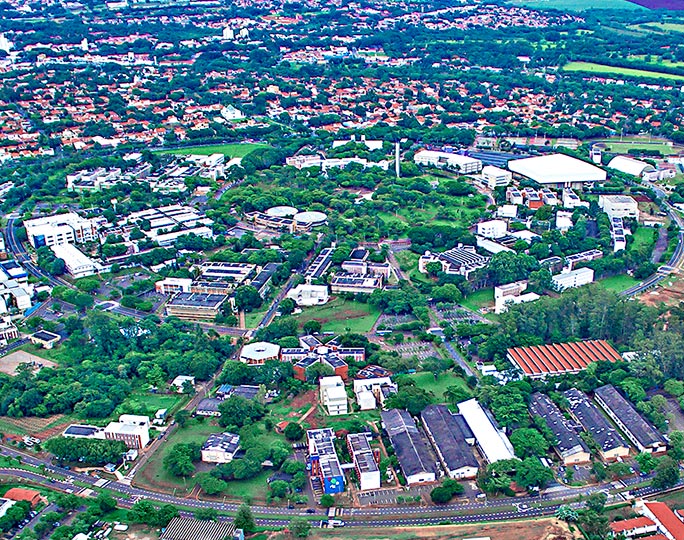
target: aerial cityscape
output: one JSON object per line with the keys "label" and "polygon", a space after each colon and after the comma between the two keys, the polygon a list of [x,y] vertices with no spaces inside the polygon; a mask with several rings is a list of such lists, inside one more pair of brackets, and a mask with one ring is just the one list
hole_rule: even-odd
{"label": "aerial cityscape", "polygon": [[0,0],[0,532],[3,540],[382,540],[684,540],[684,1],[667,0]]}

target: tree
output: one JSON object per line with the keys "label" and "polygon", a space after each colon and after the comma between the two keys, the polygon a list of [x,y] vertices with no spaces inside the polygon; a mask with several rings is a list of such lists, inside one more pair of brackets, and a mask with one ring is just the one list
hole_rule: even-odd
{"label": "tree", "polygon": [[670,448],[667,454],[673,459],[677,461],[681,461],[684,457],[684,432],[678,431],[672,431],[669,435]]}
{"label": "tree", "polygon": [[640,471],[647,474],[651,472],[655,469],[657,465],[657,461],[651,453],[642,452],[635,457],[635,458],[639,466]]}
{"label": "tree", "polygon": [[675,485],[680,480],[680,472],[678,462],[668,456],[662,457],[656,468],[656,475],[653,479],[652,486],[657,489],[666,489]]}
{"label": "tree", "polygon": [[298,423],[294,422],[290,422],[286,427],[283,432],[285,436],[288,441],[297,441],[301,439],[304,434],[304,429]]}
{"label": "tree", "polygon": [[452,495],[450,490],[441,486],[435,488],[430,492],[430,496],[433,503],[438,504],[446,504],[452,499]]}
{"label": "tree", "polygon": [[531,457],[540,457],[545,455],[549,448],[549,443],[536,429],[528,428],[521,428],[512,432],[510,436],[510,440],[514,447],[516,455],[522,458]]}
{"label": "tree", "polygon": [[180,443],[173,446],[169,452],[164,458],[163,462],[164,466],[169,472],[175,476],[186,477],[191,475],[195,472],[195,467],[192,461],[198,461],[200,458],[200,445],[193,443]]}
{"label": "tree", "polygon": [[517,484],[526,488],[535,487],[544,488],[553,478],[553,472],[550,468],[546,467],[536,458],[530,457],[523,460],[517,465],[516,470],[515,479]]}
{"label": "tree", "polygon": [[96,499],[96,503],[101,512],[105,514],[116,509],[117,505],[117,501],[112,497],[106,493],[100,493]]}
{"label": "tree", "polygon": [[[463,296],[461,292],[456,285],[448,283],[447,284],[433,288],[431,295],[435,302],[457,303],[462,300]],[[434,263],[429,263],[428,265]]]}
{"label": "tree", "polygon": [[264,416],[265,412],[264,406],[256,400],[251,400],[238,396],[231,396],[219,405],[219,410],[221,413],[219,420],[219,424],[224,427],[230,425],[240,427],[251,424],[255,421],[260,419]]}
{"label": "tree", "polygon": [[311,529],[311,525],[309,521],[305,518],[300,516],[295,516],[290,522],[288,528],[291,534],[296,538],[305,538],[309,536]]}
{"label": "tree", "polygon": [[463,386],[457,385],[452,386],[448,386],[444,392],[444,396],[447,401],[453,405],[456,405],[471,398],[472,396]]}
{"label": "tree", "polygon": [[191,415],[188,410],[182,409],[176,413],[174,417],[180,428],[185,428],[189,420]]}
{"label": "tree", "polygon": [[77,496],[73,494],[58,494],[55,498],[55,503],[62,511],[67,512],[71,511],[79,507],[82,503],[82,499]]}
{"label": "tree", "polygon": [[586,507],[590,510],[598,514],[603,513],[607,499],[607,495],[602,492],[596,492],[589,495],[586,500]]}
{"label": "tree", "polygon": [[249,285],[237,287],[234,295],[236,307],[242,311],[250,312],[259,308],[262,304],[263,300],[257,289]]}
{"label": "tree", "polygon": [[270,494],[273,498],[281,499],[287,496],[289,492],[289,485],[287,482],[280,480],[275,480],[269,484]]}
{"label": "tree", "polygon": [[567,522],[578,521],[578,513],[568,505],[561,505],[557,510],[555,514],[556,518]]}
{"label": "tree", "polygon": [[278,308],[282,315],[288,315],[292,314],[296,307],[295,302],[289,298],[284,298],[279,304]]}
{"label": "tree", "polygon": [[444,373],[449,366],[449,362],[440,356],[432,356],[423,360],[421,364],[424,371],[428,371],[432,373],[436,381],[440,374]]}
{"label": "tree", "polygon": [[329,508],[333,507],[336,503],[334,498],[332,495],[328,494],[324,494],[323,496],[322,494],[320,501],[320,505],[324,508]]}
{"label": "tree", "polygon": [[256,523],[253,516],[252,512],[249,506],[243,503],[238,509],[234,522],[235,527],[243,530],[247,533],[255,532],[256,527]]}
{"label": "tree", "polygon": [[416,416],[422,412],[426,407],[434,402],[434,394],[415,386],[405,386],[399,388],[398,392],[390,396],[387,400],[387,408],[394,408],[405,409],[411,414]]}
{"label": "tree", "polygon": [[213,508],[199,508],[194,511],[194,515],[195,519],[203,521],[216,521],[218,516],[218,511]]}
{"label": "tree", "polygon": [[320,322],[316,320],[312,320],[305,322],[303,326],[303,330],[304,334],[309,335],[316,334],[320,332],[322,328],[322,326]]}

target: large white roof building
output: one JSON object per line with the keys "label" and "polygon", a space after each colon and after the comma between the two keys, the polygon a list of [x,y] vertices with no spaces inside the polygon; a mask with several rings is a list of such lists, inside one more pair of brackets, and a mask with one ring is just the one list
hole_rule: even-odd
{"label": "large white roof building", "polygon": [[459,412],[464,418],[474,435],[478,446],[484,458],[490,463],[510,459],[516,459],[512,445],[506,435],[494,425],[492,421],[485,411],[476,399],[471,399],[458,404],[458,408]]}
{"label": "large white roof building", "polygon": [[605,181],[607,176],[605,171],[591,164],[564,154],[552,154],[541,156],[508,161],[508,167],[512,172],[546,186],[567,187],[580,187],[584,184],[591,184]]}
{"label": "large white roof building", "polygon": [[280,351],[280,345],[262,341],[245,345],[241,350],[239,360],[244,363],[251,365],[259,365],[263,364],[268,360],[275,360],[279,359]]}
{"label": "large white roof building", "polygon": [[655,172],[656,170],[653,166],[645,162],[625,156],[616,156],[608,163],[608,167],[633,176],[641,177],[644,173]]}

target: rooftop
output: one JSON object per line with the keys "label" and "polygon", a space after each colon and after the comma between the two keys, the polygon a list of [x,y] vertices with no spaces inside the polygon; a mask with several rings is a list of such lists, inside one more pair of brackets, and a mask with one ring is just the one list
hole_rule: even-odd
{"label": "rooftop", "polygon": [[565,457],[581,451],[588,452],[589,450],[585,443],[574,430],[569,427],[561,412],[555,404],[547,395],[538,392],[532,394],[529,406],[530,413],[534,416],[538,416],[545,420],[547,426],[553,433],[557,442],[556,447],[561,456]]}
{"label": "rooftop", "polygon": [[226,538],[232,538],[236,527],[231,523],[223,521],[206,521],[187,518],[176,517],[171,520],[164,531],[161,535],[160,540],[226,540]]}
{"label": "rooftop", "polygon": [[617,361],[621,359],[619,353],[609,344],[603,340],[589,340],[584,342],[554,344],[539,346],[509,348],[507,352],[508,359],[522,370],[527,376],[535,376],[547,374],[554,374],[584,370],[589,364],[599,361]]}
{"label": "rooftop", "polygon": [[564,154],[552,154],[541,156],[508,161],[508,168],[513,172],[531,179],[541,184],[577,183],[582,182],[601,182],[606,180],[606,172],[591,164]]}
{"label": "rooftop", "polygon": [[466,441],[469,435],[461,430],[461,425],[445,405],[431,405],[421,412],[421,418],[439,451],[448,469],[454,471],[464,467],[478,467],[478,463],[471,448]]}
{"label": "rooftop", "polygon": [[420,433],[413,419],[406,410],[392,409],[381,413],[382,422],[394,448],[395,452],[405,476],[410,476],[422,473],[436,473],[437,469],[433,458],[430,453],[427,443]]}
{"label": "rooftop", "polygon": [[628,444],[617,431],[608,421],[599,410],[596,405],[592,403],[584,393],[576,389],[572,388],[564,392],[564,396],[568,400],[571,411],[575,417],[590,434],[595,441],[604,452],[619,448],[627,448]]}
{"label": "rooftop", "polygon": [[476,399],[471,399],[458,404],[458,409],[472,431],[486,459],[491,463],[503,460],[515,458],[514,450],[510,442],[504,433],[499,430]]}

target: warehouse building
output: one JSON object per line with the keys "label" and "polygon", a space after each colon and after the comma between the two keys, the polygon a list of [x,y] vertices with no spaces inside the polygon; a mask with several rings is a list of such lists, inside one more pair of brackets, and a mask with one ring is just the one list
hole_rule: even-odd
{"label": "warehouse building", "polygon": [[461,174],[474,174],[479,173],[482,169],[482,163],[480,160],[459,154],[439,151],[427,150],[419,150],[414,156],[414,161],[417,165],[430,166],[453,169],[457,171]]}
{"label": "warehouse building", "polygon": [[93,275],[105,270],[105,267],[91,259],[72,244],[55,244],[50,247],[56,257],[63,260],[67,271],[72,277],[77,278],[85,277]]}
{"label": "warehouse building", "polygon": [[445,405],[431,405],[422,411],[421,418],[424,428],[442,466],[450,478],[459,480],[476,478],[479,470],[479,465],[467,440],[474,441],[474,436],[464,420],[459,422],[456,415],[452,414]]}
{"label": "warehouse building", "polygon": [[556,442],[554,449],[562,461],[565,466],[575,465],[582,463],[586,463],[590,461],[590,453],[589,449],[582,439],[568,424],[562,413],[555,404],[547,395],[537,392],[531,395],[529,406],[529,410],[532,417],[538,416],[543,419],[547,426],[554,435]]}
{"label": "warehouse building", "polygon": [[620,354],[605,340],[588,340],[583,342],[553,344],[538,346],[508,348],[507,353],[507,360],[519,368],[525,375],[531,378],[542,378],[549,376],[571,373],[577,373],[587,368],[589,364],[600,361],[608,361],[613,362],[621,360]]}
{"label": "warehouse building", "polygon": [[208,280],[218,280],[229,283],[233,283],[237,285],[241,284],[253,275],[256,269],[256,265],[245,263],[217,262],[209,262],[199,266],[199,271],[203,279]]}
{"label": "warehouse building", "polygon": [[605,461],[614,461],[629,455],[629,445],[603,415],[595,404],[590,401],[586,394],[573,388],[563,392],[564,397],[568,400],[570,413],[579,424],[587,431],[598,446],[601,459]]}
{"label": "warehouse building", "polygon": [[645,177],[648,179],[649,175],[656,172],[656,169],[651,164],[626,156],[616,156],[608,163],[607,167],[628,174],[638,177]]}
{"label": "warehouse building", "polygon": [[403,473],[409,485],[436,481],[438,470],[436,459],[432,456],[427,442],[419,430],[410,414],[406,410],[393,409],[381,412],[382,424],[391,442]]}
{"label": "warehouse building", "polygon": [[568,188],[581,188],[586,185],[590,186],[598,182],[605,182],[607,176],[605,171],[591,164],[564,154],[558,153],[508,161],[508,169],[520,177],[530,179],[545,187]]}
{"label": "warehouse building", "polygon": [[361,491],[376,489],[381,488],[381,475],[378,464],[379,454],[374,452],[371,447],[367,433],[355,433],[347,435],[347,446],[358,477]]}
{"label": "warehouse building", "polygon": [[190,518],[174,517],[163,530],[161,534],[160,540],[235,540],[240,537],[237,530],[232,522],[199,520]]}
{"label": "warehouse building", "polygon": [[629,401],[612,385],[606,385],[595,390],[594,396],[597,403],[616,424],[640,452],[659,454],[664,453],[667,449],[667,443],[663,435],[640,415]]}
{"label": "warehouse building", "polygon": [[345,485],[344,475],[334,445],[335,434],[333,430],[329,428],[309,430],[306,432],[309,456],[308,461],[311,467],[311,472],[312,476],[317,477],[321,484],[323,491],[328,494],[340,493],[344,491]]}
{"label": "warehouse building", "polygon": [[458,404],[458,408],[459,412],[463,417],[469,428],[472,432],[481,455],[486,459],[488,463],[494,463],[498,461],[510,459],[515,459],[515,455],[513,447],[505,433],[497,427],[493,419],[477,401],[476,399],[471,399]]}

